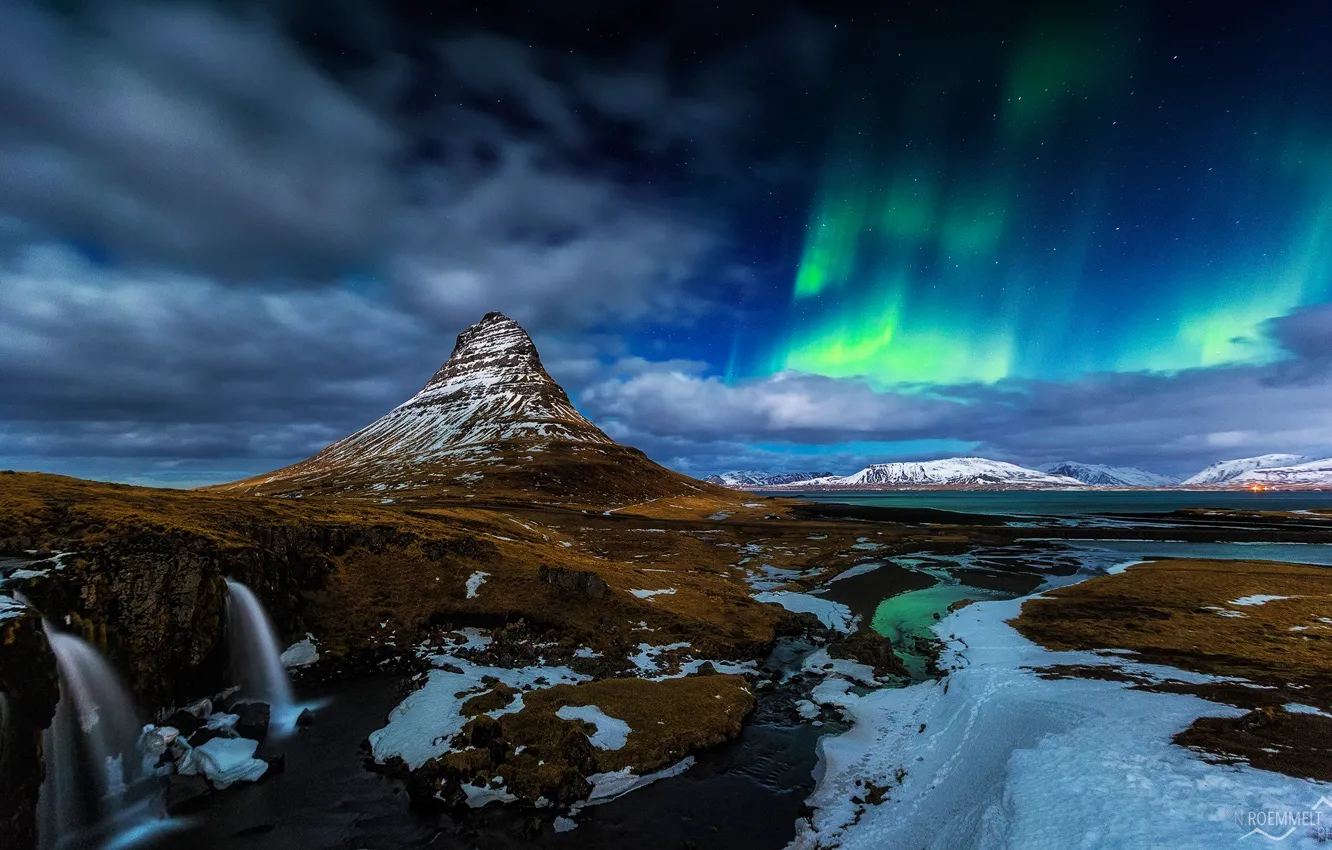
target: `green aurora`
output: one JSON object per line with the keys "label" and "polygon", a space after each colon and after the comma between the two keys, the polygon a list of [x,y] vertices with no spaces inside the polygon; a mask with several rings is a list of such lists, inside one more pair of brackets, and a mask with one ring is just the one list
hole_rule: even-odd
{"label": "green aurora", "polygon": [[1281,355],[1264,335],[1264,322],[1332,296],[1332,131],[1294,110],[1198,108],[1172,123],[1167,101],[1140,90],[1144,51],[1130,22],[1081,22],[1058,28],[1044,26],[988,55],[916,57],[916,72],[849,99],[829,144],[792,286],[789,321],[756,373],[792,370],[839,378],[861,376],[883,385],[994,382],[1006,378],[1063,378],[1096,371],[1174,371],[1239,362],[1263,362]]}

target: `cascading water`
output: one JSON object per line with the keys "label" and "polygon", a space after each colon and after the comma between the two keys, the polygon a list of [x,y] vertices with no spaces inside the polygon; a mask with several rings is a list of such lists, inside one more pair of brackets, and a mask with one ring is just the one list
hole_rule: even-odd
{"label": "cascading water", "polygon": [[54,718],[44,737],[46,776],[39,795],[39,843],[44,850],[101,846],[143,829],[145,825],[166,815],[159,780],[142,774],[136,744],[142,725],[130,697],[109,664],[91,645],[72,635],[60,633],[45,624],[47,640],[56,659],[60,683],[60,698]]}
{"label": "cascading water", "polygon": [[297,711],[290,679],[280,659],[281,648],[274,628],[258,598],[244,584],[228,579],[227,625],[231,667],[242,698],[260,700],[269,704],[273,730],[281,734],[293,729]]}

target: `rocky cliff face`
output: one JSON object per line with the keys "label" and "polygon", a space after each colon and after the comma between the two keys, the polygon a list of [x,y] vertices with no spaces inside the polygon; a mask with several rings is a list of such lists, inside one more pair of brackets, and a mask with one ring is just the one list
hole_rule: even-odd
{"label": "rocky cliff face", "polygon": [[5,838],[4,847],[28,847],[35,842],[35,816],[37,795],[43,778],[42,753],[42,732],[51,722],[59,695],[55,664],[42,630],[40,618],[34,610],[8,605],[4,598],[0,598],[0,695],[0,789],[0,835]]}

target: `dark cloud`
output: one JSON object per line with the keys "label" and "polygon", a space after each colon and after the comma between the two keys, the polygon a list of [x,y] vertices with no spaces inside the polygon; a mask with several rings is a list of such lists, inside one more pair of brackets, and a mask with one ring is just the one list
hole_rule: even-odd
{"label": "dark cloud", "polygon": [[299,459],[378,416],[416,390],[451,349],[454,334],[492,308],[507,311],[534,332],[551,372],[612,435],[693,474],[731,467],[850,470],[878,458],[867,448],[947,440],[1024,464],[1071,457],[1186,473],[1217,458],[1269,451],[1330,452],[1331,308],[1306,309],[1270,323],[1270,334],[1292,359],[1261,366],[890,392],[853,381],[792,374],[727,384],[716,366],[659,343],[678,331],[705,344],[749,301],[772,296],[760,264],[782,268],[784,288],[803,233],[781,210],[805,208],[827,122],[873,79],[839,72],[843,44],[817,12],[765,5],[576,3],[524,10],[503,2],[444,15],[359,3],[105,3],[0,5],[0,376],[0,463],[140,481],[191,484],[237,477]]}
{"label": "dark cloud", "polygon": [[[696,370],[651,366],[589,386],[580,396],[589,413],[622,440],[642,445],[657,443],[681,458],[728,454],[722,448],[731,444],[828,445],[834,455],[838,444],[946,440],[975,445],[977,454],[1033,465],[1063,458],[1144,467],[1170,473],[1190,473],[1218,459],[1281,451],[1319,455],[1332,454],[1332,374],[1311,371],[1303,360],[1266,365],[1192,370],[1171,375],[1146,373],[1093,375],[1067,382],[1006,381],[992,386],[935,387],[928,393],[881,392],[863,383],[787,373],[732,385]],[[848,459],[860,459],[864,453],[841,453]]]}
{"label": "dark cloud", "polygon": [[1287,316],[1272,320],[1269,325],[1272,334],[1285,349],[1303,358],[1314,360],[1332,359],[1332,305],[1321,305],[1297,311]]}
{"label": "dark cloud", "polygon": [[366,260],[383,235],[381,226],[396,201],[390,169],[400,141],[381,117],[308,65],[265,16],[238,17],[195,4],[96,3],[77,16],[61,17],[30,3],[7,3],[0,10],[0,140],[0,204],[7,213],[63,237],[97,244],[128,263],[165,264],[227,276],[293,276],[325,272]]}

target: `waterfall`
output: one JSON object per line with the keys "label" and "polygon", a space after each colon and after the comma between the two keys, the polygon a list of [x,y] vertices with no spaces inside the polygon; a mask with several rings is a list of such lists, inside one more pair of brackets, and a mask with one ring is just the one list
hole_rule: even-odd
{"label": "waterfall", "polygon": [[143,830],[145,823],[165,816],[160,784],[155,777],[142,775],[136,744],[142,725],[128,693],[106,660],[88,643],[72,635],[57,632],[48,623],[44,625],[48,642],[56,659],[60,685],[60,696],[54,719],[44,735],[46,774],[39,796],[39,841],[44,850],[97,846],[117,835]]}
{"label": "waterfall", "polygon": [[228,579],[227,626],[231,668],[242,697],[269,703],[272,729],[281,735],[294,727],[297,710],[289,676],[280,659],[281,647],[271,621],[259,600],[244,584]]}

